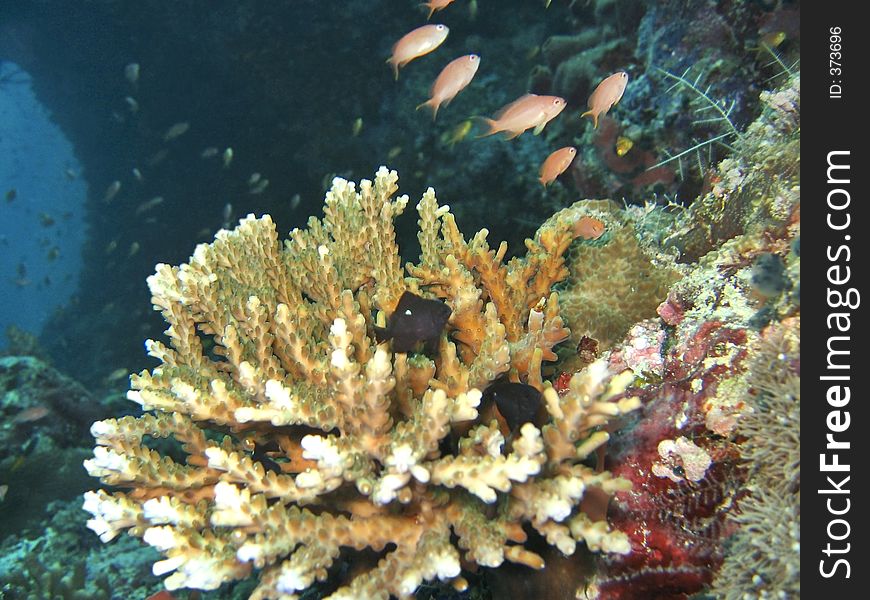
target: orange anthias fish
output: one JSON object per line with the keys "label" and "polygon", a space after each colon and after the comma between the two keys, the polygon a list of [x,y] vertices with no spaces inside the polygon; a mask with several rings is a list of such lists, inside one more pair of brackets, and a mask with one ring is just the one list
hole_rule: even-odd
{"label": "orange anthias fish", "polygon": [[417,110],[427,105],[432,111],[434,120],[441,104],[449,104],[456,95],[469,84],[475,75],[480,65],[480,57],[475,54],[470,54],[455,59],[446,65],[433,84],[430,91],[431,98],[425,102],[417,106]]}
{"label": "orange anthias fish", "polygon": [[594,128],[597,128],[599,117],[605,115],[611,107],[619,102],[625,90],[628,79],[628,74],[622,71],[620,71],[604,79],[596,88],[590,96],[587,103],[589,110],[581,114],[581,118],[587,116],[592,116]]}
{"label": "orange anthias fish", "polygon": [[429,13],[427,17],[427,21],[435,12],[442,10],[452,3],[455,0],[428,0],[420,5],[429,8]]}
{"label": "orange anthias fish", "polygon": [[446,38],[449,32],[449,28],[442,24],[433,24],[419,27],[406,34],[395,43],[392,50],[392,56],[386,62],[391,64],[396,79],[398,79],[399,69],[411,61],[435,50]]}
{"label": "orange anthias fish", "polygon": [[583,216],[574,223],[573,230],[575,237],[579,237],[585,240],[594,240],[599,238],[605,232],[605,224],[600,220],[587,216]]}
{"label": "orange anthias fish", "polygon": [[494,119],[484,119],[490,129],[479,137],[491,135],[501,132],[507,132],[507,139],[515,138],[528,129],[534,128],[534,134],[538,135],[548,122],[560,114],[566,105],[565,99],[555,96],[544,96],[533,94],[527,94],[507,105],[497,112]]}
{"label": "orange anthias fish", "polygon": [[568,146],[555,151],[548,156],[541,165],[539,181],[545,187],[563,173],[567,170],[577,153],[576,148]]}

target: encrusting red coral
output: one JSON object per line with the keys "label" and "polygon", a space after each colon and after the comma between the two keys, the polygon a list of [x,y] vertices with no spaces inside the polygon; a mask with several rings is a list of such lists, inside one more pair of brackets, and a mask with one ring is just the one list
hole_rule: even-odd
{"label": "encrusting red coral", "polygon": [[[709,430],[706,425],[706,405],[721,383],[743,371],[746,354],[747,331],[709,320],[698,325],[692,334],[672,348],[665,356],[663,381],[646,385],[640,392],[644,407],[635,426],[615,435],[608,446],[606,468],[633,482],[633,489],[616,494],[610,508],[609,522],[629,536],[633,552],[623,556],[602,558],[595,586],[598,600],[684,599],[708,586],[723,559],[723,541],[730,531],[725,519],[740,494],[745,474],[734,442]],[[692,471],[695,457],[703,468]],[[662,453],[663,446],[677,451]]]}

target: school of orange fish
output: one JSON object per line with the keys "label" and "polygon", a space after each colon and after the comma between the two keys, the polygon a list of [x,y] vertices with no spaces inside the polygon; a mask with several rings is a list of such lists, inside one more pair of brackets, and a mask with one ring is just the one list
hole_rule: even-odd
{"label": "school of orange fish", "polygon": [[[539,134],[549,122],[559,115],[566,107],[566,100],[562,97],[527,93],[498,110],[492,118],[483,118],[489,129],[481,137],[501,133],[505,133],[505,139],[512,139],[532,128],[535,135]],[[429,99],[419,105],[418,109],[425,107],[430,108],[434,121],[441,106],[447,106],[474,78],[479,68],[481,60],[477,54],[468,54],[452,60],[444,67],[431,86]],[[450,29],[444,24],[426,24],[407,33],[394,44],[391,57],[387,61],[392,67],[396,81],[399,76],[399,70],[412,61],[436,50],[446,39]],[[598,127],[599,118],[605,115],[623,96],[628,80],[628,74],[620,71],[603,79],[589,96],[587,109],[580,117],[591,117],[594,129]],[[553,151],[542,163],[539,170],[539,181],[545,187],[568,169],[577,153],[576,147],[569,146]],[[435,13],[448,7],[454,0],[429,0],[422,4],[429,10],[427,21]]]}

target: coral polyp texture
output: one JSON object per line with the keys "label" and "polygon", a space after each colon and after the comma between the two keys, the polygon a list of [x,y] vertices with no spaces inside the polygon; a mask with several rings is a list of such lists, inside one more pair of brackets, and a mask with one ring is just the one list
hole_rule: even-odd
{"label": "coral polyp texture", "polygon": [[[631,485],[581,462],[608,440],[607,421],[639,407],[639,400],[624,393],[634,375],[615,372],[600,360],[574,376],[562,396],[541,378],[541,364],[555,359],[554,346],[568,337],[552,285],[567,275],[562,256],[574,237],[576,213],[566,208],[547,221],[527,243],[527,256],[503,262],[507,244],[491,250],[484,229],[466,242],[447,206],[439,207],[431,187],[418,204],[420,263],[401,266],[392,220],[407,206],[408,196],[395,197],[397,174],[382,167],[373,181],[356,185],[337,177],[326,196],[323,219],[311,218],[305,230],[294,230],[282,245],[270,216],[244,218],[235,230],[218,232],[214,243],[198,245],[189,263],[177,267],[160,264],[148,281],[154,305],[167,321],[169,344],[148,340],[147,350],[161,365],[133,376],[129,398],[143,407],[142,416],[99,421],[91,428],[97,444],[87,471],[115,490],[87,492],[84,507],[92,516],[87,525],[107,543],[126,529],[166,556],[152,567],[156,575],[168,574],[165,587],[209,589],[259,573],[252,599],[292,598],[319,581],[331,580],[330,598],[408,598],[425,581],[441,579],[463,588],[463,565],[499,566],[506,560],[542,569],[544,559],[524,546],[527,524],[564,554],[572,554],[581,541],[594,551],[627,553],[628,537],[580,511],[578,505],[589,487],[611,494]],[[446,303],[450,317],[427,352],[393,352],[391,341],[376,341],[405,293]],[[490,383],[505,377],[541,391],[540,417],[509,430],[482,393]],[[339,565],[348,556],[369,556],[378,553],[368,571],[356,569],[341,579]]]}

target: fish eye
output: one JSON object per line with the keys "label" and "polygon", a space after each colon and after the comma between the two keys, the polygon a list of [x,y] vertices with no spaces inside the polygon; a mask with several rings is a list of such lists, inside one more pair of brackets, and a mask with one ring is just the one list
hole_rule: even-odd
{"label": "fish eye", "polygon": [[478,59],[479,57],[478,55],[472,54],[469,57],[470,60],[473,61]]}
{"label": "fish eye", "polygon": [[436,24],[436,29],[438,30],[442,30],[446,27],[442,24],[438,24],[437,26]]}

